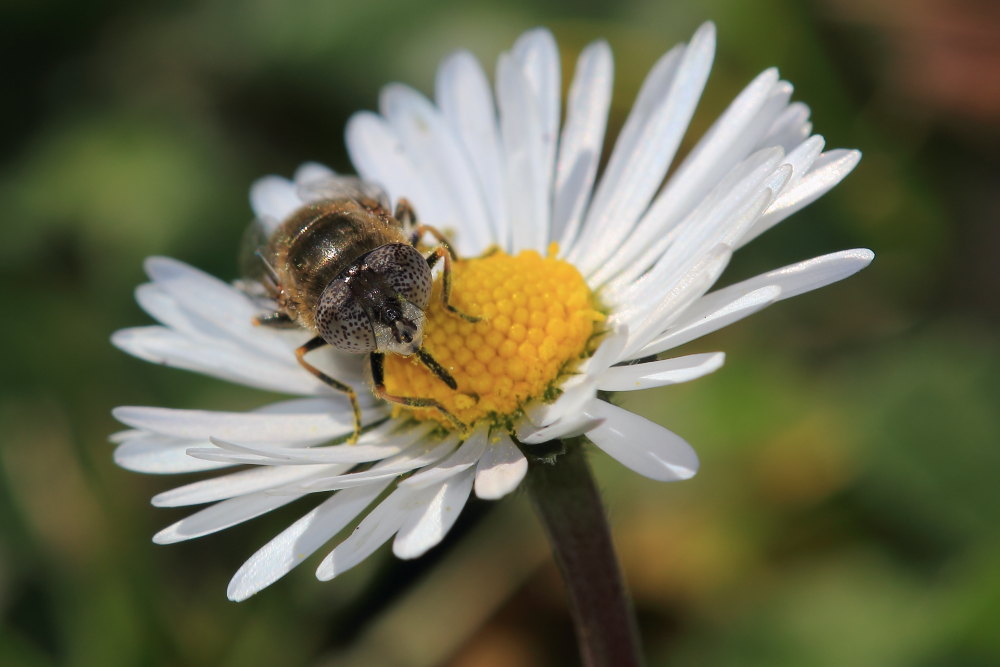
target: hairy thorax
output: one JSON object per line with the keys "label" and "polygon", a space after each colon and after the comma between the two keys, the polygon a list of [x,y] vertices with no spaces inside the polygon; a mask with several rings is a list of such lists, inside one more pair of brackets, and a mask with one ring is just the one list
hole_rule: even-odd
{"label": "hairy thorax", "polygon": [[266,251],[267,261],[275,268],[280,285],[279,306],[302,326],[316,331],[315,309],[325,288],[332,280],[355,264],[359,258],[374,249],[390,243],[407,243],[403,231],[393,218],[372,211],[353,201],[340,200],[329,202],[319,202],[305,206],[284,222],[272,237]]}

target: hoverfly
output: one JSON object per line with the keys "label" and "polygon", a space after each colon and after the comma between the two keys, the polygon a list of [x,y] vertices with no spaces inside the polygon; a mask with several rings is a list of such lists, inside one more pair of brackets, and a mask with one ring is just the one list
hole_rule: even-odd
{"label": "hoverfly", "polygon": [[[450,389],[458,389],[454,378],[422,346],[423,326],[432,291],[432,268],[443,259],[442,301],[448,312],[473,323],[479,319],[461,312],[450,304],[452,262],[458,258],[442,232],[429,225],[417,223],[415,212],[407,200],[401,198],[390,215],[388,197],[380,187],[353,177],[332,176],[301,185],[300,194],[306,202],[270,232],[257,220],[246,245],[260,269],[254,272],[277,309],[254,319],[258,325],[299,325],[316,335],[294,351],[300,364],[323,382],[348,396],[353,410],[354,431],[349,441],[356,441],[362,425],[356,391],[350,386],[333,378],[306,361],[304,355],[326,345],[348,352],[368,353],[374,393],[380,399],[408,406],[435,408],[462,429],[464,425],[434,399],[388,394],[384,381],[384,354],[414,355]],[[428,233],[438,243],[425,258],[416,245]]]}

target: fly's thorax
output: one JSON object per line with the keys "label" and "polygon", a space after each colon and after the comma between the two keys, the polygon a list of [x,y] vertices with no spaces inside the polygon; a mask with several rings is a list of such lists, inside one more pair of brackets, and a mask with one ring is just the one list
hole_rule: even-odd
{"label": "fly's thorax", "polygon": [[284,296],[284,305],[287,310],[296,312],[299,322],[310,328],[315,328],[312,316],[326,287],[337,277],[359,263],[371,251],[387,244],[405,243],[405,237],[399,224],[392,218],[371,210],[352,200],[333,200],[316,202],[304,206],[282,223],[272,236],[264,253],[266,259],[274,268]]}
{"label": "fly's thorax", "polygon": [[414,354],[422,343],[425,310],[430,298],[432,283],[431,273],[426,261],[414,247],[403,243],[391,243],[372,250],[327,284],[320,296],[314,313],[316,330],[331,345],[342,350],[356,352],[389,352],[405,356]]}

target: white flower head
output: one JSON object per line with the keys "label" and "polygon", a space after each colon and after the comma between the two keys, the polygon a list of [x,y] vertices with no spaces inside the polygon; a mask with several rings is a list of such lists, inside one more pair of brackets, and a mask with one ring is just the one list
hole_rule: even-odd
{"label": "white flower head", "polygon": [[[795,264],[710,292],[735,250],[828,191],[854,168],[861,155],[852,150],[823,151],[824,139],[811,133],[808,107],[790,100],[793,87],[770,68],[749,83],[664,182],[708,77],[715,46],[715,26],[705,23],[689,41],[665,54],[651,69],[601,175],[598,171],[611,96],[612,54],[604,41],[586,47],[577,61],[561,125],[559,54],[552,35],[543,29],[527,32],[498,61],[494,92],[477,61],[466,51],[448,57],[438,71],[434,101],[403,85],[387,85],[380,98],[380,113],[357,113],[346,127],[347,146],[360,178],[381,185],[394,203],[406,197],[422,219],[446,231],[459,255],[453,293],[457,303],[484,316],[477,324],[439,315],[424,340],[459,383],[459,391],[443,399],[470,427],[462,432],[429,412],[389,405],[365,391],[364,358],[326,348],[310,355],[327,374],[358,389],[365,428],[357,443],[344,443],[354,427],[350,403],[298,363],[293,351],[314,334],[253,326],[262,306],[246,292],[172,259],[152,258],[145,265],[151,281],[137,288],[137,301],[161,325],[119,330],[112,341],[130,355],[297,397],[244,413],[122,406],[113,414],[132,429],[116,435],[115,459],[123,468],[148,473],[182,473],[244,467],[162,493],[152,500],[159,507],[209,505],[156,534],[155,542],[170,543],[214,533],[315,493],[320,503],[256,552],[234,575],[227,594],[242,601],[277,580],[351,524],[358,527],[321,559],[316,576],[329,580],[357,564],[390,539],[397,557],[417,558],[445,537],[471,493],[492,500],[515,490],[528,470],[522,448],[581,434],[621,463],[646,477],[669,482],[694,476],[699,463],[691,447],[671,431],[599,398],[599,392],[632,391],[692,380],[720,368],[722,352],[662,358],[663,353],[782,300],[845,278],[873,260],[869,249],[846,250]],[[309,185],[336,177],[325,167],[307,163],[289,180],[270,175],[254,183],[250,200],[259,221],[272,228],[314,199]],[[390,354],[385,370],[398,391],[446,392],[447,387],[418,378],[426,369]]]}

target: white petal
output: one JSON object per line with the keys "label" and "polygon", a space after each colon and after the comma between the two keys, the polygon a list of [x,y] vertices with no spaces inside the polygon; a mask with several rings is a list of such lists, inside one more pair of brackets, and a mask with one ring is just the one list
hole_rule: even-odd
{"label": "white petal", "polygon": [[539,188],[536,174],[540,157],[532,154],[532,145],[528,137],[537,133],[540,122],[537,109],[533,108],[527,90],[527,84],[505,53],[499,58],[496,78],[497,100],[499,105],[501,137],[505,161],[505,197],[511,234],[509,245],[505,250],[515,252],[541,240],[536,231],[542,223],[544,200]]}
{"label": "white petal", "polygon": [[159,507],[176,507],[207,503],[272,489],[292,483],[320,476],[328,476],[338,474],[348,469],[347,465],[323,465],[310,467],[298,466],[274,467],[258,467],[191,483],[157,494],[152,499],[152,505]]}
{"label": "white petal", "polygon": [[213,438],[211,442],[217,446],[208,448],[191,448],[189,455],[207,460],[229,461],[233,463],[278,466],[288,466],[339,463],[361,463],[384,459],[401,452],[423,437],[433,429],[433,423],[425,423],[412,427],[401,428],[396,420],[388,420],[381,425],[363,433],[356,443],[316,447],[277,446],[236,444]]}
{"label": "white petal", "polygon": [[223,501],[202,510],[183,519],[160,531],[154,536],[153,541],[158,544],[168,544],[192,539],[220,531],[264,514],[296,500],[295,496],[275,496],[262,493],[257,493]]}
{"label": "white petal", "polygon": [[255,313],[252,302],[243,294],[223,281],[183,262],[169,257],[151,256],[144,261],[144,269],[152,281],[174,295],[182,303],[188,300],[209,303],[218,303],[229,314],[246,314],[252,317]]}
{"label": "white petal", "polygon": [[438,486],[431,486],[435,493],[422,508],[409,514],[397,533],[393,546],[394,555],[403,559],[417,558],[439,543],[453,526],[468,498],[473,485],[474,470],[466,469],[450,477]]}
{"label": "white petal", "polygon": [[603,282],[619,268],[633,262],[656,240],[662,238],[698,205],[732,167],[749,154],[763,128],[772,121],[779,109],[771,109],[775,94],[782,95],[777,70],[769,69],[761,74],[743,90],[703,137],[667,182],[639,223],[622,246],[616,251],[614,265],[595,275],[595,282]]}
{"label": "white petal", "polygon": [[191,345],[223,346],[246,348],[248,353],[264,355],[267,360],[289,366],[294,364],[293,349],[302,343],[303,330],[278,331],[270,328],[254,326],[251,320],[266,308],[251,303],[244,293],[226,286],[226,292],[214,294],[209,290],[191,286],[178,289],[179,286],[160,283],[146,283],[137,287],[135,293],[137,302],[151,316],[167,327],[189,339]]}
{"label": "white petal", "polygon": [[355,566],[369,556],[397,532],[411,512],[418,511],[431,499],[436,488],[429,489],[397,489],[380,503],[361,521],[352,534],[323,559],[315,573],[320,580],[329,580]]}
{"label": "white petal", "polygon": [[779,299],[781,294],[780,286],[771,285],[742,294],[721,304],[707,300],[716,293],[707,295],[690,306],[672,327],[637,351],[631,354],[631,358],[642,358],[671,349],[720,329],[761,310]]}
{"label": "white petal", "polygon": [[690,381],[701,377],[715,371],[724,364],[725,353],[711,353],[697,354],[652,362],[614,367],[606,371],[599,379],[598,389],[605,391],[627,391],[651,388]]}
{"label": "white petal", "polygon": [[539,444],[563,437],[579,435],[600,425],[600,420],[591,419],[581,414],[568,413],[542,427],[536,427],[527,422],[518,426],[517,430],[518,438],[522,443],[531,445]]}
{"label": "white petal", "polygon": [[628,326],[623,324],[609,323],[612,328],[604,336],[594,354],[580,366],[579,372],[590,378],[596,377],[608,368],[622,360],[622,356],[629,339]]}
{"label": "white petal", "polygon": [[382,186],[395,202],[404,197],[411,202],[421,219],[430,222],[453,218],[452,208],[439,197],[413,163],[403,144],[384,118],[370,112],[360,112],[353,115],[348,121],[345,138],[348,151],[358,173],[363,179]]}
{"label": "white petal", "polygon": [[792,175],[787,184],[785,189],[778,193],[779,199],[783,192],[792,187],[797,183],[809,172],[816,160],[820,155],[825,144],[825,139],[819,135],[814,135],[796,145],[786,154],[784,162],[792,167]]}
{"label": "white petal", "polygon": [[587,46],[579,56],[573,81],[569,90],[566,121],[561,134],[555,177],[551,238],[558,239],[562,248],[569,249],[576,237],[586,205],[589,201],[602,150],[611,98],[613,78],[613,61],[611,51],[606,42],[600,41]]}
{"label": "white petal", "polygon": [[273,361],[250,350],[230,344],[223,340],[212,342],[194,339],[161,326],[125,328],[115,332],[111,339],[112,344],[131,355],[150,362],[196,372],[236,383],[271,391],[295,395],[332,394],[333,390],[299,366]]}
{"label": "white petal", "polygon": [[272,175],[261,178],[254,182],[250,190],[250,203],[256,217],[272,231],[281,222],[297,210],[302,205],[302,201],[298,198],[294,185],[287,179]]}
{"label": "white petal", "polygon": [[811,203],[830,190],[852,171],[860,160],[861,155],[860,151],[838,149],[820,155],[809,172],[780,195],[748,232],[741,243],[745,244],[779,222]]}
{"label": "white petal", "polygon": [[229,600],[242,601],[278,580],[347,526],[388,486],[388,481],[338,492],[294,523],[259,550],[239,568],[231,580],[227,592]]}
{"label": "white petal", "polygon": [[185,335],[210,340],[214,338],[228,335],[223,331],[219,330],[215,325],[184,308],[170,295],[160,287],[152,283],[146,283],[138,286],[135,291],[135,298],[140,307],[149,315],[165,326]]}
{"label": "white petal", "polygon": [[512,56],[517,63],[530,89],[530,95],[538,109],[539,123],[537,136],[530,136],[529,140],[537,142],[537,146],[532,152],[537,155],[538,192],[543,195],[539,212],[541,216],[537,237],[542,247],[531,245],[541,250],[548,243],[550,231],[551,197],[561,106],[561,67],[558,49],[554,37],[547,29],[535,29],[524,33],[516,42],[512,50]]}
{"label": "white petal", "polygon": [[553,423],[567,415],[577,414],[580,408],[590,400],[596,393],[596,381],[592,378],[577,375],[572,377],[562,385],[563,393],[552,403],[537,403],[530,405],[526,408],[526,419],[518,428],[517,433],[519,440],[542,427]]}
{"label": "white petal", "polygon": [[[302,409],[298,412],[279,414],[260,412],[231,412],[124,406],[113,410],[114,417],[129,426],[179,438],[192,439],[207,439],[211,437],[248,443],[261,443],[316,444],[350,433],[354,425],[352,413],[349,407],[321,399],[315,399],[308,402],[297,402]],[[385,405],[362,410],[362,423],[369,423],[386,415]]]}
{"label": "white petal", "polygon": [[507,434],[503,433],[496,440],[491,442],[477,464],[474,489],[478,498],[490,500],[496,500],[508,494],[518,486],[526,474],[528,465],[527,460]]}
{"label": "white petal", "polygon": [[131,471],[152,474],[169,474],[195,472],[219,469],[232,465],[226,462],[212,462],[196,459],[187,455],[186,450],[199,444],[208,445],[208,441],[181,440],[149,433],[133,431],[131,435],[123,440],[116,448],[113,455],[115,463],[121,467]]}
{"label": "white petal", "polygon": [[552,173],[554,169],[554,147],[557,134],[556,123],[558,116],[558,54],[551,36],[546,30],[537,30],[528,32],[518,40],[512,53],[503,54],[498,61],[496,83],[502,145],[506,158],[506,195],[512,236],[510,249],[514,251],[530,248],[544,252],[549,236]]}
{"label": "white petal", "polygon": [[638,257],[616,257],[593,276],[591,280],[601,282],[603,276],[617,275],[606,285],[605,294],[616,303],[645,304],[651,303],[637,296],[637,292],[655,284],[665,276],[683,274],[711,248],[721,243],[732,244],[731,239],[738,239],[773,199],[774,193],[771,187],[784,184],[790,176],[791,168],[782,164],[783,154],[781,148],[773,147],[756,153],[732,168],[694,210],[668,232],[646,246]]}
{"label": "white petal", "polygon": [[369,470],[328,476],[308,481],[304,483],[292,484],[273,490],[277,493],[291,493],[323,491],[342,489],[370,483],[374,481],[393,478],[421,467],[435,463],[451,453],[457,444],[457,436],[451,436],[438,443],[421,442],[400,454],[385,460]]}
{"label": "white petal", "polygon": [[505,197],[503,157],[501,153],[498,123],[492,94],[484,72],[474,57],[466,51],[460,51],[447,58],[438,71],[436,83],[436,99],[441,110],[463,148],[467,159],[472,165],[489,215],[493,232],[492,241],[506,248],[510,232],[507,218]]}
{"label": "white petal", "polygon": [[[298,384],[320,387],[322,383],[302,368],[295,360],[293,351],[309,337],[304,329],[281,330],[253,325],[255,318],[265,307],[242,291],[182,262],[165,257],[150,257],[145,262],[146,271],[155,282],[140,287],[136,292],[141,304],[150,314],[177,331],[167,335],[154,328],[127,329],[114,335],[112,341],[139,346],[139,350],[130,353],[142,355],[144,346],[168,345],[169,340],[176,340],[174,356],[179,358],[176,365],[203,364],[217,354],[234,367],[222,372],[222,362],[206,363],[206,368],[219,367],[221,372],[247,379],[238,381],[253,385],[265,382],[257,377],[259,365],[265,376],[270,368],[281,374],[299,378]],[[349,383],[360,381],[360,357],[328,348],[311,355],[313,363],[318,358],[334,362],[337,377]],[[132,334],[123,332],[148,333],[149,340],[132,341]],[[255,359],[259,362],[239,364],[240,357]],[[320,389],[315,393],[329,393],[328,389]]]}
{"label": "white petal", "polygon": [[406,487],[423,488],[441,482],[475,465],[483,454],[487,446],[487,429],[480,428],[467,438],[464,443],[445,459],[438,463],[416,474],[400,483],[399,487]]}
{"label": "white petal", "polygon": [[874,254],[868,249],[855,249],[833,253],[787,266],[707,294],[685,311],[673,326],[632,357],[639,357],[664,351],[695,339],[754,313],[771,304],[830,284],[846,278],[866,267],[874,259]]}
{"label": "white petal", "polygon": [[658,481],[673,481],[690,479],[697,472],[699,464],[697,456],[692,448],[676,434],[640,416],[601,400],[595,399],[586,406],[585,412],[589,417],[604,420],[602,424],[586,434],[591,441],[625,466],[642,475]]}
{"label": "white petal", "polygon": [[611,256],[646,208],[661,182],[680,144],[708,77],[715,50],[715,29],[711,23],[706,23],[696,33],[687,47],[678,47],[662,58],[650,72],[617,141],[607,167],[596,189],[579,244],[570,255],[585,275],[592,273]]}
{"label": "white petal", "polygon": [[869,265],[874,258],[874,253],[867,249],[860,248],[831,253],[777,269],[730,286],[706,296],[706,300],[711,299],[710,304],[725,302],[732,295],[758,289],[766,285],[775,285],[781,288],[780,299],[785,299],[799,295],[847,278]]}
{"label": "white petal", "polygon": [[512,51],[513,57],[518,63],[538,104],[542,125],[541,146],[544,164],[550,166],[547,176],[551,177],[551,167],[555,159],[555,147],[559,124],[561,101],[561,77],[559,53],[555,39],[547,29],[534,29],[523,34],[516,42]]}
{"label": "white petal", "polygon": [[731,250],[725,245],[717,247],[706,253],[700,262],[692,267],[689,271],[663,286],[666,292],[653,306],[632,313],[626,321],[630,330],[629,342],[621,356],[631,358],[635,351],[642,348],[668,326],[672,320],[681,315],[686,307],[706,292],[717,279],[728,263],[731,256]]}
{"label": "white petal", "polygon": [[[441,207],[440,217],[424,218],[424,222],[459,231],[453,238],[460,252],[466,254],[479,252],[490,245],[492,235],[488,215],[474,176],[473,170],[456,138],[437,109],[423,96],[411,88],[398,84],[391,84],[383,89],[380,98],[380,109],[399,139],[412,163]],[[418,216],[427,216],[416,203]]]}
{"label": "white petal", "polygon": [[774,122],[766,135],[757,143],[757,148],[763,148],[778,145],[789,151],[808,137],[812,127],[809,121],[810,110],[808,106],[800,102],[795,102],[787,106]]}
{"label": "white petal", "polygon": [[314,162],[307,162],[300,165],[296,170],[292,179],[296,187],[297,191],[307,184],[324,181],[328,180],[336,176],[336,172],[324,165]]}
{"label": "white petal", "polygon": [[220,280],[182,262],[167,257],[151,257],[146,259],[144,267],[156,287],[172,298],[180,308],[203,321],[212,328],[212,337],[228,339],[285,363],[291,363],[288,336],[272,329],[262,328],[253,324],[255,316],[259,315],[262,309],[260,305],[249,298],[247,294]]}

